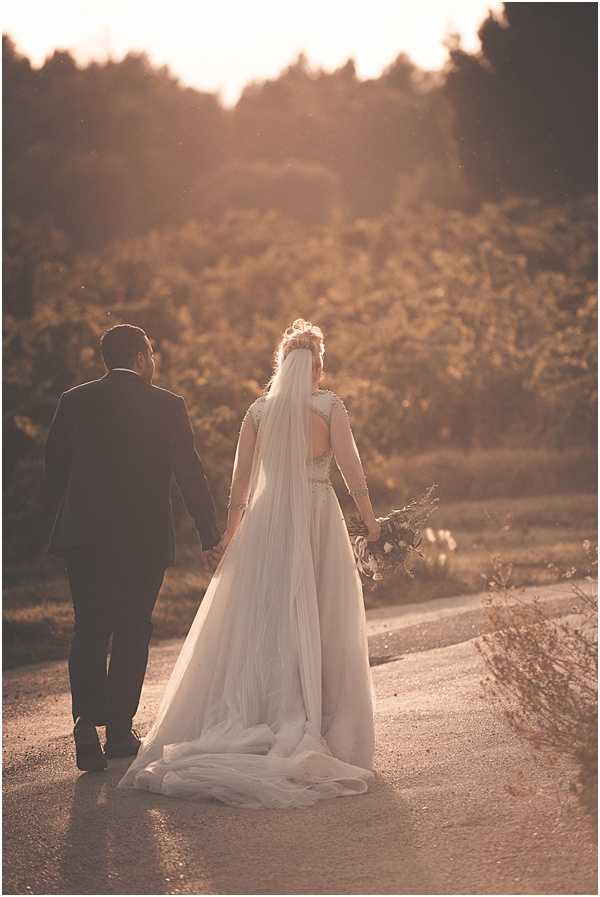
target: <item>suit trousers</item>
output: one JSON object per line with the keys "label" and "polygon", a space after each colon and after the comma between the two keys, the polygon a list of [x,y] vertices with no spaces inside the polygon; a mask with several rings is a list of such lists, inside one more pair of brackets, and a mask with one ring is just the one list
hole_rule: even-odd
{"label": "suit trousers", "polygon": [[[74,610],[74,629],[69,658],[69,671],[74,721],[80,716],[96,725],[110,725],[115,731],[128,729],[137,710],[148,659],[148,647],[152,631],[151,616],[164,578],[165,564],[153,562],[151,557],[142,558],[125,552],[87,547],[70,550],[64,557],[70,586]],[[110,661],[107,667],[109,643],[112,637]]]}

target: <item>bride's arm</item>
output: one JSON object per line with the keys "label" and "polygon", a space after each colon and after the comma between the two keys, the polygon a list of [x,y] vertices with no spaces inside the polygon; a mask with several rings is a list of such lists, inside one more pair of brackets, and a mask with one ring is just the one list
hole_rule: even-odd
{"label": "bride's arm", "polygon": [[349,493],[353,498],[361,517],[368,529],[370,538],[378,538],[380,531],[370,499],[367,482],[358,450],[351,427],[348,412],[342,400],[336,395],[331,413],[330,432],[331,442],[336,462],[339,468]]}
{"label": "bride's arm", "polygon": [[250,410],[248,410],[243,419],[239,434],[234,461],[229,494],[227,528],[227,532],[230,538],[238,527],[248,500],[253,457],[256,440],[256,433]]}

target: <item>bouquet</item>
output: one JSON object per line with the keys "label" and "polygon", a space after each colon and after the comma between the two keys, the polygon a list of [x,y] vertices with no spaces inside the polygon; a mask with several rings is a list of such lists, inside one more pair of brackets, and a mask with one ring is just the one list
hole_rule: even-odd
{"label": "bouquet", "polygon": [[385,517],[376,518],[381,527],[381,534],[379,540],[370,542],[366,540],[367,528],[363,521],[355,516],[350,518],[348,529],[358,571],[365,580],[373,582],[373,586],[384,579],[384,574],[403,572],[414,578],[414,572],[410,565],[411,557],[416,554],[423,559],[424,555],[419,547],[422,541],[422,531],[431,514],[437,509],[439,498],[431,496],[438,484],[433,483],[423,494],[413,499],[401,509],[393,510]]}

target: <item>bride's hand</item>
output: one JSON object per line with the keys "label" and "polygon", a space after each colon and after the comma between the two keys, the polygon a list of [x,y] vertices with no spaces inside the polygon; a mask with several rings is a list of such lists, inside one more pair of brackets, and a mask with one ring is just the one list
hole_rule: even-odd
{"label": "bride's hand", "polygon": [[366,536],[367,542],[376,541],[380,538],[381,534],[381,528],[380,524],[376,520],[368,525],[368,532]]}
{"label": "bride's hand", "polygon": [[226,529],[223,534],[217,547],[221,553],[226,549],[234,534],[236,530],[232,529]]}

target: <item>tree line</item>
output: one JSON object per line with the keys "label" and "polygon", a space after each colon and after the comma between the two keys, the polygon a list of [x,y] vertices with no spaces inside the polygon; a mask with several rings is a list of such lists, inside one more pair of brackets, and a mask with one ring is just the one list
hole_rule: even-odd
{"label": "tree line", "polygon": [[439,207],[475,210],[482,202],[529,194],[557,202],[595,189],[597,130],[597,5],[590,3],[505,3],[503,22],[490,14],[480,27],[481,54],[464,53],[457,38],[449,38],[449,61],[443,73],[423,72],[401,53],[378,78],[361,80],[352,60],[330,73],[310,66],[302,55],[276,78],[247,85],[234,109],[223,108],[216,95],[183,86],[166,68],[154,68],[143,53],[80,67],[68,52],[57,51],[37,70],[6,35],[3,39],[5,210],[25,222],[41,220],[64,234],[73,250],[97,251],[110,243],[194,220],[216,220],[232,208],[277,209],[307,224],[379,216],[396,207],[415,208],[428,201]]}

